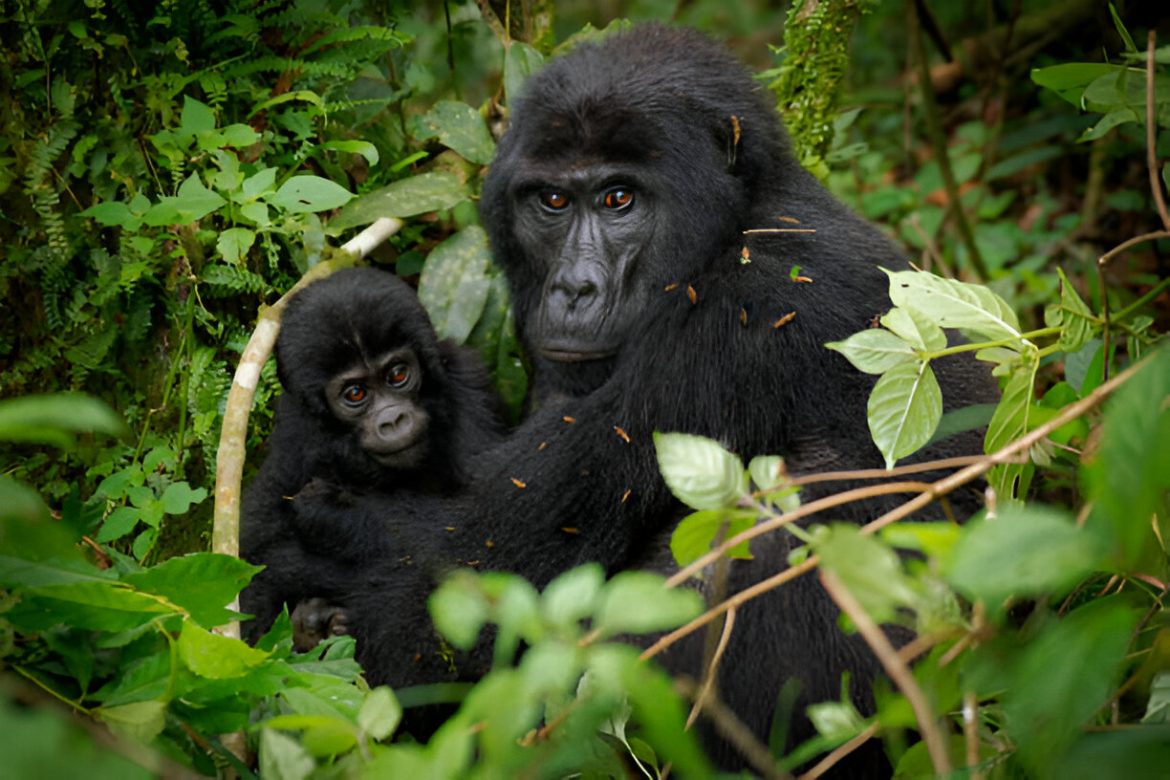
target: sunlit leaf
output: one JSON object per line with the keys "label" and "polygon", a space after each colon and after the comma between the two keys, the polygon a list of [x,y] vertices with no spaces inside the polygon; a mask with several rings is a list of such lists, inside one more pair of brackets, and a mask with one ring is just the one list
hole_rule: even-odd
{"label": "sunlit leaf", "polygon": [[956,328],[968,331],[988,340],[1021,339],[1021,333],[1015,312],[997,295],[986,287],[942,278],[930,273],[912,271],[886,272],[890,279],[889,293],[892,301],[896,306],[914,309],[944,328]]}
{"label": "sunlit leaf", "polygon": [[704,437],[688,434],[655,432],[653,436],[660,470],[667,485],[676,498],[693,509],[716,509],[732,505],[747,490],[743,464],[739,457],[723,448],[719,443]]}
{"label": "sunlit leaf", "polygon": [[881,374],[897,366],[916,361],[917,357],[914,347],[898,336],[888,330],[877,328],[871,328],[855,333],[843,341],[825,343],[826,348],[839,352],[846,357],[855,368],[866,373]]}
{"label": "sunlit leaf", "polygon": [[453,207],[470,196],[466,185],[453,174],[446,172],[430,172],[400,180],[380,189],[363,194],[348,203],[330,219],[326,229],[333,236],[344,230],[369,224],[382,217],[402,218]]}
{"label": "sunlit leaf", "polygon": [[290,213],[307,213],[324,211],[341,207],[355,197],[342,186],[321,177],[310,175],[298,175],[287,180],[268,199],[270,203]]}
{"label": "sunlit leaf", "polygon": [[671,629],[697,616],[704,607],[703,597],[690,588],[666,588],[663,576],[643,571],[624,571],[614,576],[605,586],[593,628],[603,637],[629,633],[638,634]]}
{"label": "sunlit leaf", "polygon": [[415,115],[408,120],[408,130],[419,142],[434,138],[470,162],[485,164],[489,162],[494,154],[495,144],[480,113],[465,103],[447,100],[438,102],[424,115]]}
{"label": "sunlit leaf", "polygon": [[[719,531],[725,528],[722,538],[727,539],[753,526],[757,519],[755,510],[714,509],[697,511],[684,518],[676,527],[671,536],[671,552],[678,565],[684,566],[692,562],[711,549]],[[729,550],[726,555],[731,558],[746,559],[752,558],[748,542],[742,542]]]}
{"label": "sunlit leaf", "polygon": [[419,300],[426,309],[439,337],[452,339],[458,343],[465,342],[485,309],[495,271],[493,267],[486,232],[480,226],[472,225],[458,232],[438,245],[429,255],[420,277],[418,292]]}
{"label": "sunlit leaf", "polygon": [[916,451],[930,440],[942,416],[942,396],[936,377],[927,362],[898,365],[881,376],[872,391],[867,406],[867,418],[872,438],[884,457],[887,468],[892,468],[897,460]]}

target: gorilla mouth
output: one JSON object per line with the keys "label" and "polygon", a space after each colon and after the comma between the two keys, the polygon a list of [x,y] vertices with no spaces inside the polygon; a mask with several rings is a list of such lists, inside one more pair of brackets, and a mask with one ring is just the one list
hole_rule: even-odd
{"label": "gorilla mouth", "polygon": [[576,363],[600,360],[611,357],[616,353],[617,349],[595,349],[591,350],[564,348],[541,348],[541,355],[550,361],[561,363]]}

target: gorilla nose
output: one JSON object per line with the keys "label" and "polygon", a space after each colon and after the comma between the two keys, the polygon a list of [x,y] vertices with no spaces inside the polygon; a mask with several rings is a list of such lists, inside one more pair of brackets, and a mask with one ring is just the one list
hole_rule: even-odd
{"label": "gorilla nose", "polygon": [[401,410],[385,416],[379,421],[378,431],[381,436],[392,436],[400,429],[409,425],[410,421],[410,415],[406,410]]}
{"label": "gorilla nose", "polygon": [[598,294],[598,286],[591,280],[568,280],[562,279],[553,284],[552,291],[563,299],[565,305],[569,308],[574,308],[581,299],[590,300]]}

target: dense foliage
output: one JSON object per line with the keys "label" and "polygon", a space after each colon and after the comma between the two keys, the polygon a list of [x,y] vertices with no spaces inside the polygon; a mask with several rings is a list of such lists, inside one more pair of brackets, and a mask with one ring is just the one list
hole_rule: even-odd
{"label": "dense foliage", "polygon": [[[348,639],[330,639],[320,655],[294,655],[285,619],[254,649],[215,631],[253,567],[207,551],[220,429],[233,372],[259,314],[356,231],[386,215],[403,225],[370,259],[414,283],[440,334],[478,347],[517,416],[527,387],[502,277],[494,267],[474,204],[511,96],[548,55],[611,21],[583,6],[535,3],[506,17],[502,4],[391,5],[319,0],[133,3],[13,0],[0,6],[0,281],[4,382],[0,413],[0,766],[18,776],[136,776],[190,770],[298,778],[314,775],[554,776],[709,771],[684,723],[686,699],[703,698],[703,682],[674,684],[615,636],[699,628],[734,612],[739,596],[704,610],[693,592],[636,572],[606,580],[590,566],[566,573],[541,593],[511,575],[457,577],[432,596],[432,614],[452,647],[470,646],[486,623],[496,624],[497,667],[478,685],[392,691],[364,686]],[[907,486],[908,506],[861,529],[832,524],[832,506],[805,506],[777,458],[745,463],[713,442],[664,432],[657,439],[664,478],[693,513],[671,540],[682,583],[721,553],[743,557],[759,533],[795,533],[806,543],[785,577],[817,575],[890,672],[875,718],[864,719],[845,701],[815,707],[819,738],[783,758],[756,744],[755,770],[777,774],[862,737],[881,738],[903,776],[939,774],[964,765],[986,776],[1140,776],[1170,764],[1166,541],[1170,532],[1170,350],[1157,347],[1168,323],[1170,222],[1162,195],[1170,181],[1170,46],[1145,47],[1152,14],[1103,9],[1091,37],[1042,37],[1052,12],[1092,20],[1090,4],[1031,2],[991,21],[956,4],[916,4],[910,27],[901,3],[822,4],[810,16],[795,2],[785,48],[757,34],[785,16],[766,7],[712,2],[635,4],[623,13],[669,17],[735,40],[785,106],[816,96],[820,120],[792,124],[807,164],[860,213],[889,227],[931,273],[891,273],[892,310],[867,330],[830,346],[879,379],[870,403],[870,431],[891,466],[942,432],[986,425],[988,458],[971,461],[946,484]],[[930,362],[959,349],[975,350],[1002,378],[999,406],[944,416]],[[968,524],[895,522],[985,474],[989,509]],[[426,746],[395,737],[403,706],[462,700],[458,711]],[[266,364],[248,424],[246,470],[258,463],[278,384]],[[946,35],[988,27],[957,57],[919,56],[920,68],[893,87],[904,50],[948,49]],[[898,653],[871,630],[876,621],[914,627],[920,639]],[[841,48],[858,6],[867,8],[848,59]],[[962,329],[969,343],[948,349],[941,327]],[[793,522],[818,509],[818,526]],[[823,112],[845,105],[828,129]]]}

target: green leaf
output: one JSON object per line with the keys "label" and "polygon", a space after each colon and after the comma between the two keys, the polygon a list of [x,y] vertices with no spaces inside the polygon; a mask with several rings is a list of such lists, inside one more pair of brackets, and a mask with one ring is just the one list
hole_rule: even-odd
{"label": "green leaf", "polygon": [[1031,77],[1033,82],[1057,93],[1060,97],[1079,108],[1083,107],[1082,96],[1086,87],[1100,76],[1120,71],[1120,66],[1100,63],[1065,63],[1058,65],[1031,70]]}
{"label": "green leaf", "polygon": [[739,457],[723,448],[719,443],[707,438],[691,434],[654,432],[653,437],[656,448],[658,464],[667,485],[676,498],[694,509],[717,509],[730,506],[747,491],[743,464]]}
{"label": "green leaf", "polygon": [[177,196],[166,196],[147,210],[143,217],[144,224],[151,226],[163,226],[196,222],[225,205],[226,201],[222,197],[205,186],[196,173],[193,173],[180,185]]}
{"label": "green leaf", "polygon": [[97,708],[93,713],[97,718],[107,724],[112,731],[141,744],[148,744],[161,733],[164,726],[167,707],[165,701],[151,700],[115,706]]}
{"label": "green leaf", "polygon": [[[984,450],[992,454],[1029,431],[1035,407],[1033,386],[1038,364],[1036,359],[1030,359],[1015,368],[1007,381],[1002,396],[985,434]],[[993,467],[988,473],[988,483],[1004,501],[1025,494],[1034,468],[1031,463],[1011,463]]]}
{"label": "green leaf", "polygon": [[131,223],[136,222],[138,217],[132,213],[127,204],[119,201],[107,201],[98,203],[80,213],[78,216],[94,218],[100,225],[107,226],[129,227]]}
{"label": "green leaf", "polygon": [[[35,490],[5,474],[0,474],[0,518],[14,520],[27,524],[49,519],[49,510],[40,496]],[[0,549],[5,549],[8,535],[0,524]]]}
{"label": "green leaf", "polygon": [[518,41],[512,41],[508,46],[505,53],[504,74],[505,97],[507,105],[512,106],[515,98],[520,94],[523,83],[532,75],[543,67],[544,59],[540,52],[528,44]]}
{"label": "green leaf", "polygon": [[277,172],[276,168],[264,168],[244,180],[241,186],[240,193],[242,201],[252,201],[271,192],[275,192],[275,184]]}
{"label": "green leaf", "polygon": [[359,154],[364,157],[370,166],[376,166],[379,160],[379,154],[376,146],[368,141],[354,140],[336,140],[328,141],[320,146],[324,149],[333,149],[348,153]]}
{"label": "green leaf", "polygon": [[855,368],[866,373],[881,374],[897,366],[917,361],[916,348],[888,330],[874,328],[855,333],[843,341],[825,343],[826,348],[839,352],[846,357]]}
{"label": "green leaf", "polygon": [[901,272],[885,271],[890,278],[890,297],[895,306],[910,308],[922,314],[943,328],[957,328],[969,331],[987,340],[1022,339],[1017,318],[1014,311],[1001,298],[986,287],[942,278],[926,272],[905,271]]}
{"label": "green leaf", "polygon": [[[670,545],[672,555],[679,566],[686,566],[710,550],[718,533],[726,524],[726,530],[722,538],[728,539],[753,526],[757,520],[755,510],[744,510],[717,509],[697,511],[687,516],[680,522],[672,533]],[[727,552],[729,558],[746,559],[752,558],[748,542],[744,541]]]}
{"label": "green leaf", "polygon": [[179,656],[188,669],[198,676],[213,679],[228,679],[242,676],[268,658],[269,653],[250,647],[240,640],[217,635],[207,631],[190,620],[185,620],[177,644]]}
{"label": "green leaf", "polygon": [[465,103],[453,101],[438,101],[426,115],[411,117],[407,123],[408,132],[418,140],[423,141],[434,138],[470,162],[484,164],[489,163],[495,151],[495,144],[481,115],[473,108]]}
{"label": "green leaf", "polygon": [[1029,597],[1050,593],[1060,595],[1078,582],[1101,562],[1103,551],[1100,538],[1077,525],[1062,511],[1037,505],[1003,505],[994,519],[978,519],[966,525],[945,568],[947,580],[971,599],[982,599],[990,609],[997,610],[1010,596]]}
{"label": "green leaf", "polygon": [[449,172],[431,172],[401,180],[356,198],[345,206],[329,221],[328,232],[333,236],[344,230],[369,224],[382,217],[403,218],[449,208],[470,197],[465,184]]}
{"label": "green leaf", "polygon": [[316,763],[308,752],[295,740],[271,728],[263,728],[260,736],[259,759],[260,776],[277,780],[306,780],[316,767]]}
{"label": "green leaf", "polygon": [[266,198],[271,204],[290,213],[314,213],[339,208],[354,198],[353,194],[340,185],[321,177],[310,175],[298,175],[289,179],[272,195]]}
{"label": "green leaf", "polygon": [[230,228],[220,233],[216,244],[217,250],[227,263],[236,264],[240,262],[254,242],[256,236],[254,231],[244,228]]}
{"label": "green leaf", "polygon": [[933,371],[926,362],[899,365],[882,375],[876,383],[868,401],[867,416],[871,436],[884,457],[887,468],[892,468],[897,460],[916,451],[930,440],[942,416],[942,399],[941,392]]}
{"label": "green leaf", "polygon": [[879,623],[896,623],[900,608],[916,606],[918,596],[910,580],[903,571],[901,560],[893,549],[872,536],[861,534],[857,526],[837,523],[831,526],[827,532],[815,534],[812,546],[821,559],[821,566],[836,574],[848,591],[854,596],[869,615]]}
{"label": "green leaf", "polygon": [[1083,475],[1093,507],[1089,522],[1107,534],[1113,543],[1115,565],[1124,570],[1159,570],[1165,566],[1164,547],[1153,537],[1151,518],[1157,517],[1162,540],[1170,537],[1170,428],[1170,349],[1164,346],[1145,359],[1149,362],[1115,394],[1106,407],[1101,443],[1092,459],[1083,469]]}
{"label": "green leaf", "polygon": [[0,400],[0,440],[16,442],[49,444],[64,448],[72,446],[76,434],[83,433],[123,436],[128,430],[120,417],[105,403],[95,398],[76,393],[43,394]]}
{"label": "green leaf", "polygon": [[226,608],[250,580],[261,568],[234,557],[215,553],[195,553],[171,558],[145,571],[124,575],[123,581],[139,590],[163,596],[172,603],[186,610],[194,620],[206,628],[221,625],[234,618],[234,613]]}
{"label": "green leaf", "polygon": [[1065,619],[1048,626],[1022,649],[1022,655],[1003,675],[1002,703],[1008,732],[1018,746],[1020,755],[1031,776],[1050,776],[1047,771],[1068,745],[1080,736],[1082,729],[1107,702],[1116,688],[1137,616],[1116,597],[1093,601],[1071,612]]}
{"label": "green leaf", "polygon": [[200,148],[217,149],[223,147],[229,147],[237,149],[243,149],[257,143],[261,140],[261,135],[253,128],[247,124],[235,123],[225,127],[219,132],[199,136]]}
{"label": "green leaf", "polygon": [[1057,270],[1061,284],[1061,332],[1057,348],[1064,352],[1076,352],[1086,344],[1092,335],[1094,325],[1092,312],[1080,297],[1060,267]]}
{"label": "green leaf", "polygon": [[402,718],[403,710],[390,688],[385,686],[380,686],[369,692],[357,714],[357,724],[366,734],[379,741],[386,739],[394,732]]}
{"label": "green leaf", "polygon": [[180,120],[180,131],[193,137],[201,132],[215,130],[216,122],[214,112],[209,106],[189,96],[184,96],[184,102]]}
{"label": "green leaf", "polygon": [[202,502],[207,496],[207,489],[202,487],[193,489],[184,481],[169,484],[161,498],[163,509],[167,514],[178,515],[186,513],[192,505]]}
{"label": "green leaf", "polygon": [[437,630],[458,649],[469,650],[477,641],[480,631],[488,617],[488,605],[476,584],[474,576],[466,572],[461,572],[443,582],[429,597],[428,606]]}
{"label": "green leaf", "polygon": [[594,613],[599,595],[605,582],[604,572],[600,564],[592,563],[576,567],[558,576],[549,583],[542,595],[541,610],[544,620],[557,625],[572,625]]}
{"label": "green leaf", "polygon": [[460,231],[438,245],[429,255],[420,277],[418,291],[419,300],[427,311],[440,338],[449,338],[461,344],[465,342],[483,313],[488,299],[494,273],[486,232],[477,224]]}
{"label": "green leaf", "polygon": [[47,600],[41,606],[54,621],[76,627],[104,631],[117,632],[136,628],[166,615],[176,614],[174,608],[157,598],[137,592],[116,582],[89,580],[56,585],[46,585],[36,589],[37,600]]}
{"label": "green leaf", "polygon": [[667,589],[662,576],[645,571],[625,571],[614,576],[603,589],[601,601],[593,627],[603,637],[629,633],[635,634],[648,633],[674,628],[700,614],[704,606],[703,598],[696,592],[686,587]]}
{"label": "green leaf", "polygon": [[944,349],[947,345],[946,335],[938,325],[915,309],[895,307],[882,316],[880,321],[883,326],[916,349],[928,351],[938,351]]}
{"label": "green leaf", "polygon": [[104,520],[96,537],[97,542],[107,543],[122,538],[131,532],[138,524],[141,512],[138,508],[130,506],[116,507]]}

